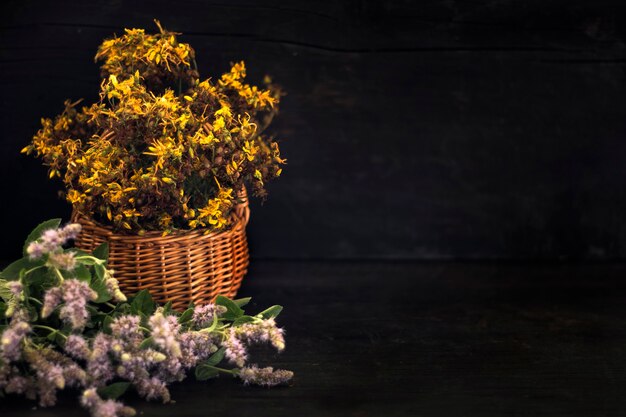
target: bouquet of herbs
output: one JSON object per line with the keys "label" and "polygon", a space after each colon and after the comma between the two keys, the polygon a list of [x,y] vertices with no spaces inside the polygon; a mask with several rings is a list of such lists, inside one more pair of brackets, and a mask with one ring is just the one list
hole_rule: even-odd
{"label": "bouquet of herbs", "polygon": [[107,247],[102,245],[91,254],[63,246],[80,232],[80,224],[69,224],[59,229],[60,219],[44,222],[31,233],[24,246],[24,258],[12,263],[0,273],[0,397],[6,394],[20,394],[37,401],[42,406],[54,406],[58,390],[69,388],[80,390],[80,403],[96,417],[132,416],[136,412],[116,399],[128,389],[134,389],[140,396],[150,400],[171,401],[167,384],[183,380],[193,368],[198,380],[205,380],[223,373],[238,377],[246,384],[272,386],[288,382],[294,374],[290,371],[261,368],[248,363],[248,345],[267,342],[280,352],[285,346],[283,329],[276,326],[275,318],[283,308],[275,305],[257,315],[246,315],[242,308],[250,299],[232,300],[219,296],[215,303],[190,307],[181,313],[172,310],[169,304],[157,306],[146,290],[128,300],[120,290],[113,271],[106,267]]}
{"label": "bouquet of herbs", "polygon": [[49,168],[50,177],[61,176],[66,188],[65,197],[78,212],[117,230],[141,234],[147,230],[171,231],[175,229],[205,228],[207,232],[221,230],[229,226],[230,213],[237,199],[237,194],[247,183],[255,196],[266,197],[265,182],[280,176],[285,160],[281,158],[278,143],[264,132],[277,112],[281,92],[266,76],[264,89],[245,83],[246,69],[244,62],[235,63],[229,71],[217,79],[200,79],[192,46],[178,41],[177,33],[164,30],[156,20],[160,33],[148,34],[142,29],[126,29],[124,35],[105,40],[99,47],[95,59],[101,62],[102,79],[99,102],[78,109],[79,101],[66,101],[64,111],[56,117],[42,119],[42,127],[22,152],[40,157]]}

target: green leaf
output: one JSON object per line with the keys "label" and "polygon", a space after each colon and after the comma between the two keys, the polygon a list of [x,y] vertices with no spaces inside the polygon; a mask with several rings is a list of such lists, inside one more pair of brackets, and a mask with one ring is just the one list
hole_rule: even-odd
{"label": "green leaf", "polygon": [[32,323],[36,322],[39,316],[38,310],[40,310],[38,308],[31,304],[27,305],[26,309],[28,313],[29,321]]}
{"label": "green leaf", "polygon": [[100,396],[105,398],[114,400],[118,398],[125,393],[132,383],[128,382],[117,382],[108,385],[104,387],[98,389],[97,391]]}
{"label": "green leaf", "polygon": [[188,308],[188,309],[184,311],[178,319],[178,323],[182,324],[188,322],[192,318],[194,310],[193,308]]}
{"label": "green leaf", "polygon": [[29,270],[39,266],[43,266],[45,262],[43,259],[35,260],[31,260],[27,257],[25,257],[15,261],[6,267],[0,274],[0,278],[11,281],[16,280],[20,278],[20,273],[24,270]]}
{"label": "green leaf", "polygon": [[84,265],[79,265],[70,273],[70,277],[78,279],[79,281],[83,281],[89,283],[91,282],[91,274],[88,268]]}
{"label": "green leaf", "polygon": [[48,340],[53,341],[55,340],[58,332],[58,330],[57,330],[50,332],[46,337]]}
{"label": "green leaf", "polygon": [[94,257],[107,261],[108,261],[109,251],[109,246],[108,242],[104,242],[95,249],[92,253]]}
{"label": "green leaf", "polygon": [[110,333],[111,329],[110,326],[113,321],[113,318],[110,316],[106,316],[103,321],[102,324],[102,328],[106,333]]}
{"label": "green leaf", "polygon": [[131,311],[135,314],[144,313],[147,317],[153,314],[156,308],[155,303],[151,295],[147,289],[144,289],[137,293],[133,299],[131,303]]}
{"label": "green leaf", "polygon": [[8,302],[11,297],[13,296],[11,292],[8,287],[8,281],[1,279],[0,280],[0,298],[1,298],[6,302]]}
{"label": "green leaf", "polygon": [[177,313],[173,311],[172,306],[172,301],[168,301],[163,307],[163,314],[166,315],[171,315]]}
{"label": "green leaf", "polygon": [[195,376],[197,380],[202,381],[217,377],[220,371],[213,366],[209,365],[201,364],[196,367],[195,372]]}
{"label": "green leaf", "polygon": [[212,325],[207,328],[201,329],[200,332],[209,333],[209,334],[215,330],[216,329],[219,322],[219,319],[217,315],[214,315]]}
{"label": "green leaf", "polygon": [[49,283],[56,283],[57,279],[56,275],[50,269],[46,268],[41,268],[31,272],[26,276],[25,280],[31,287],[35,288],[44,286],[44,284]]}
{"label": "green leaf", "polygon": [[218,350],[210,357],[205,361],[202,364],[213,366],[218,364],[223,360],[225,352],[225,348],[223,347]]}
{"label": "green leaf", "polygon": [[283,309],[283,307],[279,305],[275,305],[271,307],[258,314],[258,316],[260,316],[265,319],[273,318],[278,316],[281,312]]}
{"label": "green leaf", "polygon": [[104,280],[105,276],[105,267],[102,265],[100,265],[96,264],[95,266],[94,264],[94,269],[96,277],[100,280]]}
{"label": "green leaf", "polygon": [[223,306],[227,308],[227,312],[222,315],[222,318],[229,320],[235,320],[243,315],[244,311],[231,300],[226,297],[220,295],[216,299],[215,304]]}
{"label": "green leaf", "polygon": [[247,298],[242,298],[234,300],[232,300],[239,308],[243,307],[248,304],[251,300],[251,297],[245,297]]}
{"label": "green leaf", "polygon": [[25,257],[27,254],[27,248],[29,244],[36,240],[40,238],[45,231],[51,229],[57,229],[61,222],[61,218],[54,218],[56,219],[51,219],[44,222],[38,225],[29,235],[26,240],[23,249],[23,253]]}
{"label": "green leaf", "polygon": [[110,294],[105,283],[102,279],[96,279],[91,282],[90,287],[99,295],[95,301],[97,303],[104,303],[112,299]]}
{"label": "green leaf", "polygon": [[145,349],[153,345],[154,345],[154,340],[152,336],[149,337],[143,340],[139,346],[140,349]]}
{"label": "green leaf", "polygon": [[248,316],[249,315],[244,315],[240,317],[233,321],[232,325],[234,326],[238,326],[243,324],[252,322],[255,320],[254,317]]}

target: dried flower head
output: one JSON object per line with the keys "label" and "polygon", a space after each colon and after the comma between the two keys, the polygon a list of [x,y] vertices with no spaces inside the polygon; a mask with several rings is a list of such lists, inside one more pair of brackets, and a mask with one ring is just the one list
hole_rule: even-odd
{"label": "dried flower head", "polygon": [[[50,169],[50,177],[61,176],[66,186],[66,198],[79,212],[111,225],[118,231],[138,232],[148,230],[170,231],[176,229],[206,228],[209,232],[221,230],[230,226],[232,211],[239,201],[238,193],[246,183],[256,196],[266,197],[265,184],[280,175],[285,161],[281,156],[278,143],[264,132],[277,113],[281,92],[268,78],[264,88],[246,82],[247,70],[243,61],[234,63],[229,71],[214,81],[210,79],[201,80],[195,65],[195,52],[190,45],[178,40],[178,33],[167,31],[157,22],[159,32],[151,35],[142,29],[126,29],[122,36],[105,40],[98,49],[96,60],[101,62],[102,79],[99,102],[78,109],[79,102],[66,101],[64,111],[53,119],[42,118],[42,127],[22,152],[39,156]],[[51,250],[45,244],[37,243],[28,248],[31,257],[36,258]],[[58,236],[45,237],[51,244]]]}
{"label": "dried flower head", "polygon": [[281,370],[275,370],[271,367],[259,368],[255,365],[250,367],[245,367],[239,370],[238,376],[243,380],[245,385],[252,384],[270,387],[287,383],[293,378],[293,371]]}

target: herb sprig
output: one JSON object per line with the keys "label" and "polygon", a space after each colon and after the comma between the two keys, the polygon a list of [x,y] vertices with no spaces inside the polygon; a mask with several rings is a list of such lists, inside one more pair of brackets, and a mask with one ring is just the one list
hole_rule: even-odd
{"label": "herb sprig", "polygon": [[93,416],[110,417],[135,415],[135,411],[117,399],[129,389],[134,389],[142,398],[167,402],[171,401],[168,384],[183,380],[192,369],[197,380],[204,380],[227,374],[240,378],[244,383],[271,386],[287,383],[294,376],[291,371],[261,368],[249,362],[248,346],[258,343],[268,343],[280,352],[285,348],[284,331],[274,322],[283,307],[275,305],[256,315],[247,315],[243,309],[251,298],[232,300],[219,296],[214,304],[192,305],[183,312],[173,311],[170,303],[158,306],[145,289],[128,299],[120,290],[113,271],[107,268],[108,247],[104,244],[91,253],[64,247],[80,233],[80,225],[72,223],[60,228],[60,219],[53,219],[40,224],[28,237],[24,246],[24,257],[12,263],[0,273],[0,396],[7,394],[20,394],[37,401],[42,407],[56,404],[57,391],[73,387],[81,391],[80,402]]}

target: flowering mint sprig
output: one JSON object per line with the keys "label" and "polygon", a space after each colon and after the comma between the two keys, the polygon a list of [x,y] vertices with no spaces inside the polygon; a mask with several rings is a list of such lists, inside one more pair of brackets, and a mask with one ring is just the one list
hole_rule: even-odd
{"label": "flowering mint sprig", "polygon": [[136,413],[117,399],[130,388],[147,400],[171,401],[168,384],[183,380],[192,369],[197,379],[202,381],[225,373],[240,378],[244,383],[271,386],[287,383],[293,376],[292,372],[269,367],[261,368],[249,362],[248,346],[265,342],[281,352],[285,347],[284,332],[274,321],[283,308],[276,305],[256,315],[246,315],[243,308],[251,299],[232,300],[219,296],[213,304],[193,305],[183,312],[172,311],[171,304],[160,306],[155,303],[148,291],[144,290],[129,299],[122,293],[112,271],[107,266],[108,248],[103,244],[91,254],[72,248],[63,248],[80,233],[80,225],[70,224],[60,228],[60,219],[46,221],[30,234],[24,246],[24,257],[0,271],[0,397],[6,394],[20,394],[37,401],[42,407],[56,404],[57,392],[69,387],[79,388],[81,392],[79,401],[93,416],[104,417],[131,416]]}

